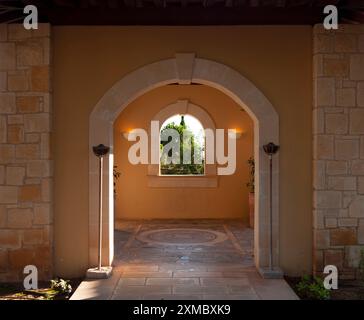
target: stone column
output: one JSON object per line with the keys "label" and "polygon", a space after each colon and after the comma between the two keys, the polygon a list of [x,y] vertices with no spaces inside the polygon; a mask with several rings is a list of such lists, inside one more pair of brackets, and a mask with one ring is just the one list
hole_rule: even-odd
{"label": "stone column", "polygon": [[15,281],[23,278],[23,269],[25,265],[32,264],[38,267],[39,279],[49,279],[52,274],[52,248],[53,244],[52,227],[52,186],[53,176],[52,159],[50,149],[50,139],[52,128],[52,121],[50,75],[50,25],[41,23],[38,30],[25,30],[22,24],[0,24],[0,31],[0,281]]}
{"label": "stone column", "polygon": [[313,187],[314,197],[313,210],[314,232],[314,273],[320,273],[325,265],[333,264],[339,268],[339,274],[341,278],[354,278],[358,276],[358,268],[360,257],[360,250],[364,248],[364,25],[341,25],[338,31],[327,31],[320,25],[316,25],[313,31],[313,70],[314,90],[313,113]]}

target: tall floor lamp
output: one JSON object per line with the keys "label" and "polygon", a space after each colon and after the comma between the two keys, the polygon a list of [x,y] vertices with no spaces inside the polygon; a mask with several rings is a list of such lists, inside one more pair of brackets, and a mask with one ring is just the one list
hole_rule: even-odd
{"label": "tall floor lamp", "polygon": [[273,173],[272,175],[273,169],[273,156],[279,151],[279,146],[274,144],[275,143],[271,142],[263,146],[263,150],[269,157],[270,168],[269,172],[270,176],[269,183],[269,220],[270,218],[269,224],[270,228],[269,235],[270,239],[269,244],[269,266],[268,270],[264,270],[262,273],[264,277],[269,278],[281,278],[283,275],[282,271],[278,268],[274,268],[273,263]]}
{"label": "tall floor lamp", "polygon": [[106,267],[102,267],[102,243],[103,213],[103,163],[104,157],[110,152],[110,148],[102,144],[93,147],[94,154],[98,157],[99,161],[99,223],[98,246],[98,266],[87,270],[87,278],[108,278],[111,274],[112,268],[108,266]]}

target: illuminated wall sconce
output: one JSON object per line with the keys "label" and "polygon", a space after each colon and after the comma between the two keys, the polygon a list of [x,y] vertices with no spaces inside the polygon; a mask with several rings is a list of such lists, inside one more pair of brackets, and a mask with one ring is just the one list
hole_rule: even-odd
{"label": "illuminated wall sconce", "polygon": [[243,133],[242,131],[235,129],[230,129],[230,131],[228,133],[229,137],[232,138],[240,139],[242,137]]}
{"label": "illuminated wall sconce", "polygon": [[128,130],[130,131],[126,131],[122,132],[122,136],[127,140],[132,140],[135,133],[134,134],[133,130]]}

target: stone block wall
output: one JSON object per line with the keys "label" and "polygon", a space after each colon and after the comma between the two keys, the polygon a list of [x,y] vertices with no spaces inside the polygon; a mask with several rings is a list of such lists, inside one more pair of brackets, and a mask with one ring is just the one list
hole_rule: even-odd
{"label": "stone block wall", "polygon": [[325,31],[321,25],[316,25],[313,32],[313,46],[314,50],[313,61],[314,89],[313,114],[313,169],[314,175],[313,179],[314,199],[313,207],[314,233],[314,272],[320,273],[325,265],[334,264],[340,269],[339,274],[341,278],[354,278],[359,276],[360,251],[364,248],[364,25],[341,25],[338,31]]}
{"label": "stone block wall", "polygon": [[52,271],[52,180],[53,174],[50,145],[50,139],[52,128],[51,92],[50,79],[50,26],[46,24],[41,24],[38,30],[25,30],[21,24],[0,24],[0,31],[0,281],[13,281],[22,279],[24,266],[30,264],[37,265],[40,279],[50,278]]}

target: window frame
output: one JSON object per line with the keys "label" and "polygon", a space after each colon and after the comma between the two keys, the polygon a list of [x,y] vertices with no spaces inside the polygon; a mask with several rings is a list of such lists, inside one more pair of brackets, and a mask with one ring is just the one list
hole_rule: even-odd
{"label": "window frame", "polygon": [[[160,162],[157,164],[148,164],[148,186],[155,188],[179,188],[183,187],[200,188],[214,188],[218,187],[217,167],[216,160],[214,164],[206,164],[206,160],[203,166],[205,166],[203,175],[160,175]],[[177,114],[187,114],[192,116],[200,122],[204,130],[211,129],[215,133],[216,126],[210,115],[201,107],[192,103],[188,100],[184,99],[185,100],[180,100],[168,105],[162,109],[153,117],[152,121],[159,121],[159,133],[165,121]]]}

